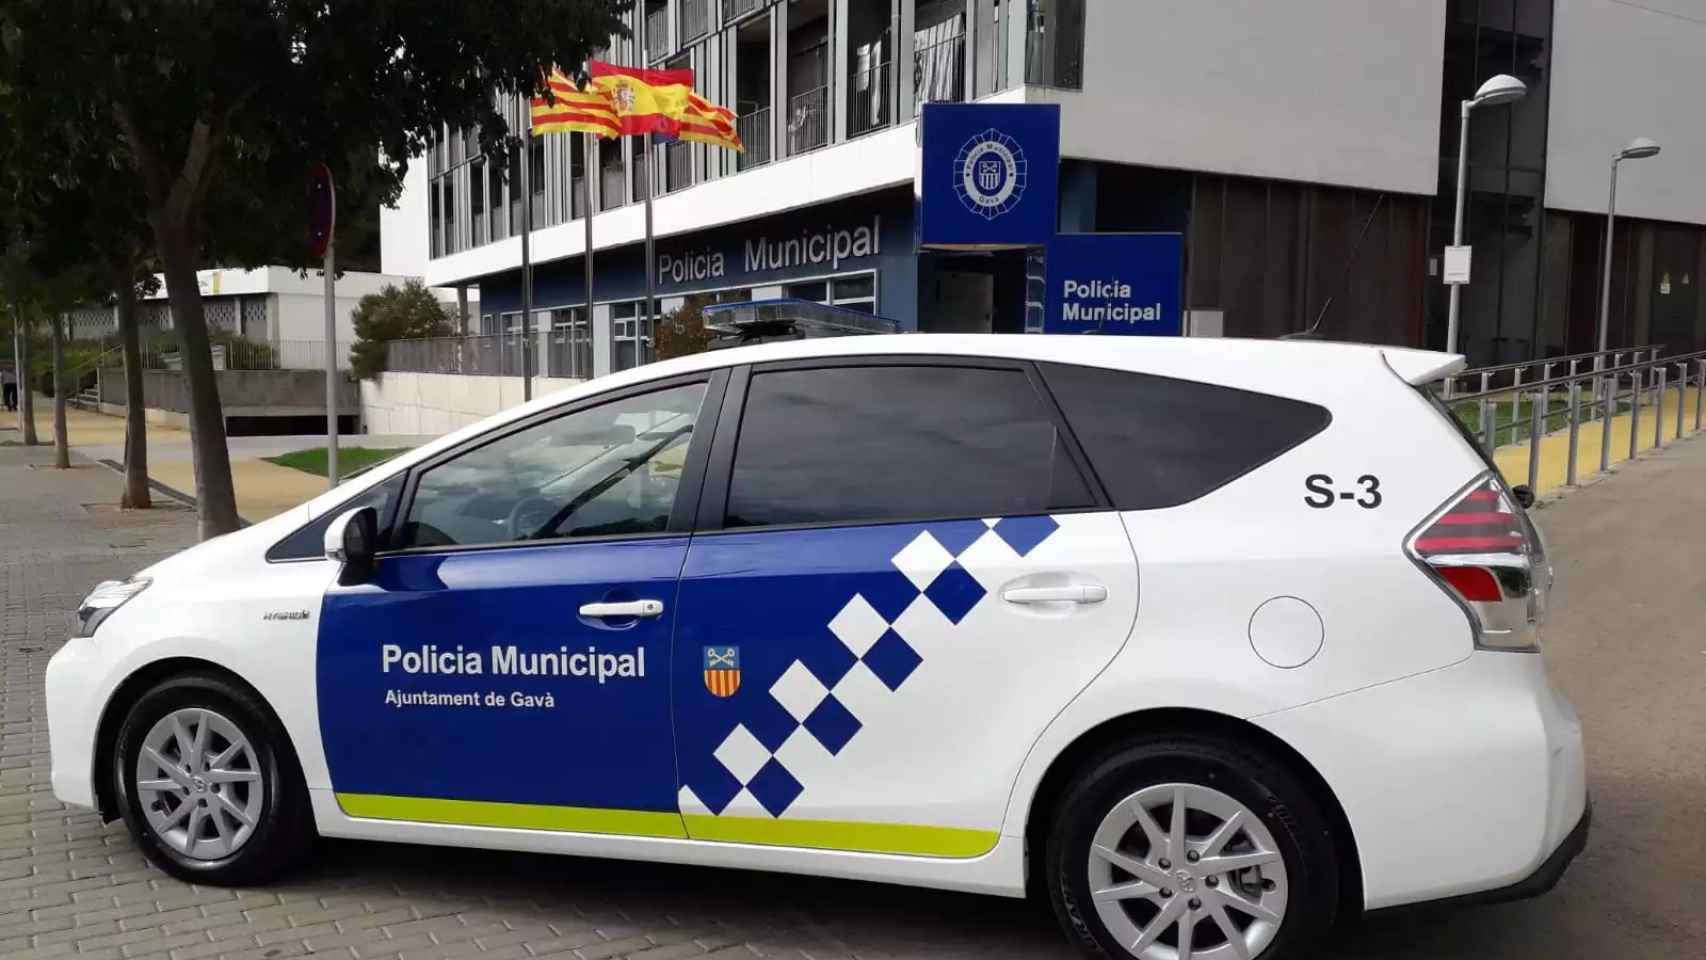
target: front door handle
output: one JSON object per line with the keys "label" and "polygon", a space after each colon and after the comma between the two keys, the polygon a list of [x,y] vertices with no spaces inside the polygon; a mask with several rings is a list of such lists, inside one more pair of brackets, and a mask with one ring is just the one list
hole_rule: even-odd
{"label": "front door handle", "polygon": [[658,599],[641,599],[640,600],[621,602],[598,602],[583,604],[579,609],[580,616],[595,618],[628,617],[645,618],[658,617],[664,612],[664,604]]}
{"label": "front door handle", "polygon": [[1002,600],[1017,604],[1070,603],[1087,604],[1104,602],[1108,595],[1107,588],[1099,584],[1070,584],[1061,586],[1030,586],[1010,587],[1002,591]]}

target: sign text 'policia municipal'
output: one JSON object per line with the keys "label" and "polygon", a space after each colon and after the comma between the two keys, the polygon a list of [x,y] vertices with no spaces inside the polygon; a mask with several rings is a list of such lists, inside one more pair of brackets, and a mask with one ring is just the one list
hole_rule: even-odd
{"label": "sign text 'policia municipal'", "polygon": [[595,678],[600,685],[611,679],[646,677],[646,658],[644,646],[635,652],[619,653],[602,652],[595,646],[573,652],[563,645],[552,651],[532,651],[520,649],[514,645],[492,645],[489,658],[474,650],[467,650],[460,645],[452,649],[442,649],[433,643],[406,651],[396,643],[381,646],[381,672],[390,673],[394,667],[406,674],[533,676]]}

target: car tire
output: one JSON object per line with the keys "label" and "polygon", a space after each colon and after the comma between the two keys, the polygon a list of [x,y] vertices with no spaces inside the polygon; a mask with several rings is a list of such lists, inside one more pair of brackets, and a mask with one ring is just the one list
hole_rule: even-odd
{"label": "car tire", "polygon": [[311,849],[315,834],[303,780],[289,740],[273,714],[253,691],[224,677],[195,674],[166,679],[145,692],[131,707],[120,728],[113,753],[114,792],[127,827],[148,859],[170,874],[190,882],[218,885],[246,885],[273,879],[301,860]]}
{"label": "car tire", "polygon": [[[1069,936],[1093,956],[1119,958],[1248,957],[1259,960],[1302,956],[1333,923],[1340,895],[1334,838],[1318,802],[1296,777],[1266,753],[1227,739],[1202,734],[1177,734],[1127,742],[1091,760],[1064,789],[1047,842],[1045,883],[1057,917]],[[1186,811],[1180,841],[1172,817],[1176,807]],[[1228,941],[1235,936],[1243,941],[1243,951]]]}

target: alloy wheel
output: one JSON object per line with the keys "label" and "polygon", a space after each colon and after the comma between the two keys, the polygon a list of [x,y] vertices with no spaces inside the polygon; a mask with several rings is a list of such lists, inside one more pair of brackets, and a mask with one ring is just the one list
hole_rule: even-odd
{"label": "alloy wheel", "polygon": [[192,859],[210,861],[230,857],[250,839],[261,816],[264,794],[262,775],[254,748],[239,726],[220,714],[197,706],[172,710],[155,723],[144,738],[136,761],[133,784],[148,826],[165,845]]}

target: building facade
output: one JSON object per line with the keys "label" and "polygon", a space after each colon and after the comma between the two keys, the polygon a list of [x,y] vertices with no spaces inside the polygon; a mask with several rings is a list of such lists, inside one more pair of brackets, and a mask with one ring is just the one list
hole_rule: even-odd
{"label": "building facade", "polygon": [[[1635,135],[1659,140],[1663,153],[1623,167],[1613,261],[1611,343],[1662,342],[1674,353],[1706,344],[1706,302],[1694,295],[1706,256],[1706,190],[1690,172],[1706,153],[1706,125],[1687,103],[1706,75],[1706,0],[1197,0],[643,0],[631,16],[645,18],[644,44],[614,37],[602,57],[617,63],[693,68],[701,94],[737,110],[745,155],[685,142],[653,150],[659,315],[667,315],[694,294],[717,300],[789,296],[871,310],[916,331],[1025,331],[1044,268],[1035,255],[1011,250],[921,249],[916,240],[917,117],[926,102],[1046,103],[1060,107],[1059,232],[1169,232],[1183,235],[1183,304],[1193,330],[1262,338],[1312,329],[1329,338],[1443,347],[1446,292],[1439,279],[1441,250],[1450,240],[1460,101],[1493,73],[1512,73],[1528,83],[1528,97],[1510,106],[1476,111],[1470,133],[1468,240],[1475,248],[1473,280],[1464,293],[1462,349],[1478,364],[1593,349],[1611,155]],[[640,139],[607,140],[589,156],[584,136],[549,135],[529,142],[531,197],[520,196],[519,157],[484,151],[473,135],[449,130],[412,166],[400,207],[381,213],[385,272],[422,274],[432,286],[479,287],[481,332],[520,330],[520,204],[532,204],[535,327],[567,357],[552,372],[586,377],[647,361],[653,342],[644,300]],[[595,308],[584,315],[585,194],[594,210]]]}

